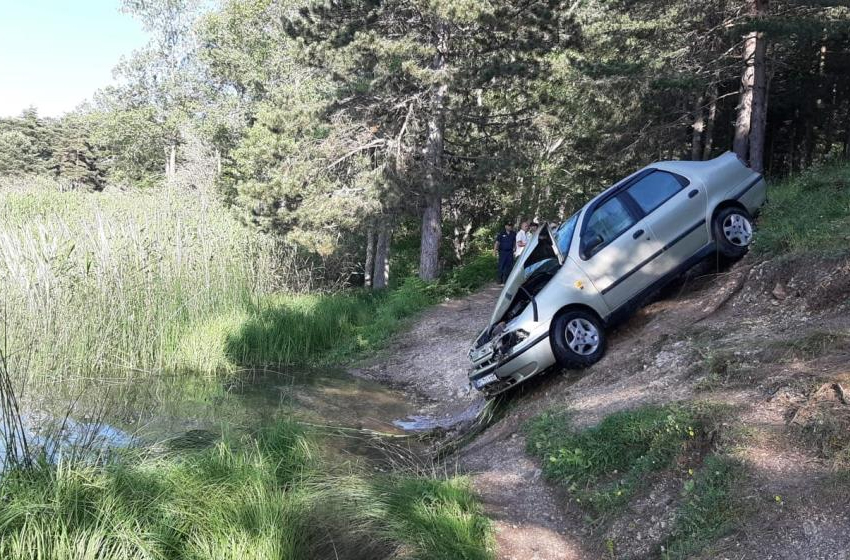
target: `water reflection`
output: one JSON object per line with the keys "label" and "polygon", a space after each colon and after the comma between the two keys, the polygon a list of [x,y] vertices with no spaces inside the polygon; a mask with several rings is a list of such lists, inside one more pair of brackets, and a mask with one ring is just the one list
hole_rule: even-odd
{"label": "water reflection", "polygon": [[[400,435],[404,433],[404,425],[392,422],[398,418],[404,418],[415,412],[416,406],[402,393],[373,382],[354,377],[340,371],[300,369],[284,371],[247,371],[226,380],[182,375],[88,380],[50,383],[34,391],[31,385],[23,403],[26,412],[23,418],[29,439],[54,458],[64,449],[86,447],[97,453],[109,448],[138,445],[167,450],[195,448],[214,444],[223,433],[243,433],[283,418],[293,418],[311,424]],[[5,456],[5,450],[0,446],[0,455]]]}
{"label": "water reflection", "polygon": [[[333,437],[328,442],[334,449],[372,458],[389,451],[395,455],[420,455],[425,446],[417,434],[473,422],[484,406],[484,400],[478,401],[456,414],[435,418],[419,414],[419,406],[403,392],[337,370],[321,369],[251,370],[227,379],[179,375],[65,381],[42,385],[36,390],[31,386],[22,403],[25,411],[23,418],[28,438],[52,460],[86,449],[86,454],[99,460],[116,448],[139,446],[164,453],[204,448],[216,444],[225,435],[240,435],[282,419],[293,419],[321,428]],[[0,443],[0,459],[7,454]]]}

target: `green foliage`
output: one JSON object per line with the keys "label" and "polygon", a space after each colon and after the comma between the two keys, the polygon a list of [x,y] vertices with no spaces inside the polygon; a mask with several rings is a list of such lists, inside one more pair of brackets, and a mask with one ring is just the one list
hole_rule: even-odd
{"label": "green foliage", "polygon": [[850,228],[850,165],[836,164],[811,169],[768,186],[768,202],[760,218],[755,248],[760,254],[773,255],[812,253],[844,253],[848,247],[848,232]]}
{"label": "green foliage", "polygon": [[147,188],[161,182],[164,177],[165,150],[164,131],[161,124],[157,122],[155,111],[148,106],[125,108],[114,97],[118,95],[108,90],[101,94],[97,108],[80,117],[88,121],[91,132],[90,141],[104,154],[108,155],[108,163],[104,163],[109,180],[113,184]]}
{"label": "green foliage", "polygon": [[[495,264],[491,257],[480,257],[469,264],[449,271],[437,283],[428,283],[413,277],[407,278],[396,287],[384,292],[351,291],[322,295],[270,295],[259,299],[225,331],[224,358],[205,356],[200,361],[229,363],[243,366],[259,366],[275,364],[302,364],[339,361],[358,354],[364,354],[381,348],[406,319],[445,298],[470,293],[492,279]],[[220,343],[201,344],[200,348],[222,348]]]}
{"label": "green foliage", "polygon": [[378,495],[383,496],[386,509],[387,531],[397,539],[412,545],[414,552],[410,557],[419,560],[441,560],[445,559],[472,560],[486,560],[493,557],[489,547],[490,525],[470,490],[469,481],[464,478],[449,479],[392,477],[387,479],[379,480],[375,487]]}
{"label": "green foliage", "polygon": [[106,186],[107,169],[102,148],[93,141],[92,119],[78,114],[70,114],[57,123],[52,149],[53,153],[52,167],[56,178],[69,183],[73,187],[83,187],[100,190]]}
{"label": "green foliage", "polygon": [[707,411],[683,405],[647,406],[636,410],[618,412],[606,417],[599,425],[578,432],[570,427],[570,413],[566,411],[548,411],[532,419],[526,427],[528,435],[528,451],[542,459],[544,474],[565,485],[578,501],[601,513],[608,512],[626,502],[639,487],[647,474],[667,469],[690,448],[697,447],[711,425]]}
{"label": "green foliage", "polygon": [[202,198],[169,191],[104,193],[33,191],[0,193],[0,276],[3,280],[4,305],[0,328],[12,348],[28,348],[31,373],[53,377],[106,374],[132,370],[149,372],[189,370],[211,373],[227,364],[202,362],[190,336],[193,325],[244,309],[254,293],[270,292],[277,276],[285,271],[293,287],[308,270],[302,270],[293,253],[281,252],[272,240],[245,229],[226,210]]}
{"label": "green foliage", "polygon": [[11,560],[100,558],[123,559],[150,558],[173,559],[206,558],[259,560],[340,557],[355,560],[402,557],[421,559],[490,559],[489,523],[478,508],[466,479],[414,474],[369,478],[356,468],[333,470],[320,458],[318,442],[294,423],[282,422],[236,444],[222,443],[205,451],[162,457],[130,457],[101,467],[73,464],[45,465],[9,473],[0,484],[0,556]]}
{"label": "green foliage", "polygon": [[54,133],[52,121],[39,117],[36,109],[32,107],[23,111],[20,116],[16,118],[0,119],[0,175],[17,175],[46,173],[50,167],[53,156],[51,142]]}
{"label": "green foliage", "polygon": [[743,475],[742,465],[730,457],[714,454],[702,455],[706,450],[705,439],[715,430],[723,411],[711,405],[683,404],[645,407],[611,414],[596,426],[583,430],[575,430],[570,427],[570,413],[564,410],[548,411],[531,419],[526,428],[528,435],[528,451],[542,459],[544,474],[566,486],[577,502],[602,516],[624,506],[646,482],[652,473],[687,468],[687,474],[682,487],[682,499],[670,534],[661,550],[664,559],[685,558],[732,530],[741,519],[741,508],[732,491]]}
{"label": "green foliage", "polygon": [[[819,1],[772,3],[766,17],[746,18],[738,1],[568,2],[533,0],[521,11],[509,0],[430,1],[421,6],[399,1],[344,0],[340,5],[302,0],[228,0],[215,4],[196,0],[125,0],[122,10],[142,21],[152,40],[116,67],[120,82],[97,93],[92,103],[60,119],[40,119],[33,109],[16,119],[0,119],[0,175],[57,175],[63,185],[99,189],[108,184],[148,187],[166,180],[173,185],[180,169],[206,168],[204,179],[183,181],[192,188],[215,182],[245,221],[283,235],[319,258],[348,261],[333,272],[342,279],[363,260],[366,231],[376,227],[418,237],[423,208],[442,197],[443,262],[461,263],[475,241],[468,235],[493,223],[494,216],[562,220],[593,194],[630,172],[655,160],[715,156],[731,147],[741,70],[740,35],[754,27],[766,32],[775,66],[771,81],[765,158],[768,174],[777,176],[848,156],[846,128],[850,118],[850,77],[843,62],[849,49],[847,7]],[[842,219],[801,232],[800,212],[776,227],[767,252],[798,251],[841,238]],[[403,277],[414,271],[417,258],[395,258]],[[801,202],[823,209],[827,189],[816,188],[816,197]],[[443,147],[429,149],[432,128],[442,131]]]}
{"label": "green foliage", "polygon": [[701,468],[692,479],[687,481],[683,490],[684,502],[677,515],[672,535],[666,540],[662,554],[663,560],[683,559],[698,551],[736,527],[742,518],[742,509],[735,497],[734,491],[743,474],[743,466],[736,460],[730,457],[713,455],[706,458]]}
{"label": "green foliage", "polygon": [[486,283],[493,280],[494,276],[494,272],[497,268],[497,259],[489,252],[479,255],[474,258],[468,263],[462,266],[457,267],[447,272],[444,276],[444,281],[446,288],[447,295],[458,295],[471,292],[481,287]]}
{"label": "green foliage", "polygon": [[14,348],[28,348],[30,372],[52,378],[140,371],[152,374],[170,370],[206,374],[233,372],[235,367],[334,361],[380,347],[405,319],[444,298],[471,292],[491,279],[495,266],[491,257],[481,257],[451,271],[435,284],[409,279],[386,291],[375,293],[359,290],[304,294],[315,287],[311,261],[293,249],[244,226],[214,201],[169,190],[94,193],[76,192],[57,193],[53,184],[38,189],[30,188],[0,194],[0,276],[4,281],[5,304],[0,329]]}

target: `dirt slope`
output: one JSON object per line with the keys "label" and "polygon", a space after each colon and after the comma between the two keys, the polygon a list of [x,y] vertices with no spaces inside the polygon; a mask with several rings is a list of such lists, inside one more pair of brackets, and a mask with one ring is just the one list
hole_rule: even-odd
{"label": "dirt slope", "polygon": [[[736,454],[747,467],[747,477],[739,493],[749,515],[739,529],[703,551],[704,558],[850,559],[850,483],[836,474],[834,461],[805,434],[817,434],[825,410],[844,414],[845,406],[830,388],[835,382],[850,390],[850,259],[810,260],[758,263],[747,258],[729,270],[713,274],[710,262],[646,307],[610,336],[608,354],[594,367],[582,372],[552,372],[528,383],[510,396],[507,414],[459,452],[455,458],[460,468],[470,473],[477,491],[495,523],[499,558],[535,559],[610,558],[624,558],[658,558],[663,539],[669,534],[682,482],[663,477],[615,518],[591,529],[584,512],[559,488],[542,479],[538,462],[525,453],[524,421],[551,406],[569,406],[575,413],[576,427],[591,426],[613,412],[646,404],[692,399],[727,403],[734,412],[727,419]],[[476,403],[477,395],[466,392],[467,345],[487,319],[498,291],[494,286],[478,294],[433,308],[392,346],[392,352],[355,372],[405,387],[424,397],[427,412],[447,419]]]}

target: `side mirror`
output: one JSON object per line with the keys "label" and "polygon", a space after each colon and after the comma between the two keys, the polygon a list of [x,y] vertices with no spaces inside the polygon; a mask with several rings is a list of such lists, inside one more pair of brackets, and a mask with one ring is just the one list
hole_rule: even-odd
{"label": "side mirror", "polygon": [[586,257],[590,258],[603,243],[603,239],[601,235],[595,234],[583,240],[583,251]]}

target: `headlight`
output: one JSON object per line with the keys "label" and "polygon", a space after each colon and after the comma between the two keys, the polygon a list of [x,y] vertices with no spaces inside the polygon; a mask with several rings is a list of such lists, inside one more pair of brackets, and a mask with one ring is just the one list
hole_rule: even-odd
{"label": "headlight", "polygon": [[495,353],[498,355],[505,355],[514,347],[527,338],[528,338],[529,334],[527,331],[520,329],[504,333],[494,346]]}

